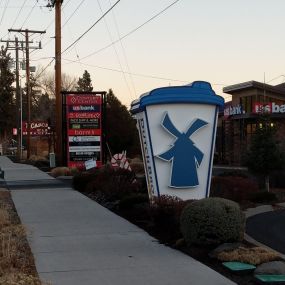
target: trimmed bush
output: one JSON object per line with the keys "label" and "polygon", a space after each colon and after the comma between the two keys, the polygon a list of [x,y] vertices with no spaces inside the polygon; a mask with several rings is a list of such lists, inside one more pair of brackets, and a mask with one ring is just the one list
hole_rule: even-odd
{"label": "trimmed bush", "polygon": [[186,206],[182,212],[180,221],[181,231],[188,246],[189,245],[193,244],[204,245],[217,245],[222,243],[242,241],[243,237],[245,225],[245,218],[238,204],[232,201],[221,198],[206,198],[201,200],[192,202],[192,203]]}
{"label": "trimmed bush", "polygon": [[164,235],[161,239],[165,242],[173,242],[180,238],[181,238],[180,225],[180,219],[181,213],[183,209],[188,203],[192,202],[191,200],[187,201],[184,201],[179,198],[175,196],[167,195],[162,195],[162,196],[154,198],[153,203],[150,208],[150,214],[153,222],[156,227],[163,230]]}
{"label": "trimmed bush", "polygon": [[86,192],[86,186],[91,182],[96,179],[96,178],[99,173],[100,169],[96,169],[91,172],[79,172],[73,176],[73,180],[72,181],[74,189],[75,189],[81,192]]}
{"label": "trimmed bush", "polygon": [[257,183],[250,179],[241,177],[233,176],[225,176],[223,177],[214,177],[212,180],[211,185],[210,196],[213,197],[218,197],[231,200],[238,202],[244,201],[245,200],[249,200],[250,196],[254,193],[259,192]]}
{"label": "trimmed bush", "polygon": [[94,175],[92,180],[86,185],[85,190],[86,193],[96,193],[98,196],[100,201],[106,201],[111,202],[119,200],[128,195],[138,192],[139,186],[135,179],[134,173],[128,170],[124,169],[118,169],[116,170],[110,167],[106,167],[101,169],[96,175]]}
{"label": "trimmed bush", "polygon": [[59,176],[69,176],[70,174],[70,169],[67,167],[55,167],[57,168],[53,168],[51,171],[51,176],[55,177],[55,178]]}
{"label": "trimmed bush", "polygon": [[218,176],[222,177],[226,177],[230,176],[231,177],[236,177],[249,178],[249,176],[246,172],[239,170],[233,170],[231,171],[226,171],[218,175]]}
{"label": "trimmed bush", "polygon": [[136,193],[135,193],[128,196],[124,197],[120,200],[119,205],[120,209],[129,209],[133,207],[135,205],[143,203],[149,203],[149,199],[148,194]]}
{"label": "trimmed bush", "polygon": [[276,202],[278,200],[275,193],[265,191],[261,191],[259,192],[250,194],[250,199],[248,199],[252,202],[259,203],[264,203],[269,202],[267,203]]}

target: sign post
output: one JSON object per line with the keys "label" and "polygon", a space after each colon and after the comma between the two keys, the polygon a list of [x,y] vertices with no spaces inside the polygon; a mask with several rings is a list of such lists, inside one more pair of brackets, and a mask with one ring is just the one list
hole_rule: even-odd
{"label": "sign post", "polygon": [[139,100],[133,101],[131,108],[132,113],[136,119],[139,132],[149,194],[150,198],[162,195],[171,195],[176,196],[184,200],[206,198],[209,194],[213,159],[219,106],[224,105],[224,99],[214,93],[209,82],[197,81],[189,85],[178,87],[168,87],[155,89],[148,93],[141,96]]}

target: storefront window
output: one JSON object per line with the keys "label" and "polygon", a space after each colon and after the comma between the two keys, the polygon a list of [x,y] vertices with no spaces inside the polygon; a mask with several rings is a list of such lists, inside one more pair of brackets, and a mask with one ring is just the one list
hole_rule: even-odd
{"label": "storefront window", "polygon": [[240,102],[240,103],[242,107],[246,114],[247,113],[251,113],[252,111],[252,96],[248,96],[250,97],[241,97]]}
{"label": "storefront window", "polygon": [[256,129],[256,124],[254,123],[251,123],[247,124],[247,135],[250,135],[255,133]]}

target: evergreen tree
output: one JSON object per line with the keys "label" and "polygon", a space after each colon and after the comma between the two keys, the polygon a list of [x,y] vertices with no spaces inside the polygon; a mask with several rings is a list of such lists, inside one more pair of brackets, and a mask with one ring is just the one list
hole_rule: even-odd
{"label": "evergreen tree", "polygon": [[0,137],[6,137],[12,134],[12,127],[15,126],[16,128],[16,120],[15,116],[16,112],[15,107],[15,101],[13,97],[14,93],[14,88],[12,85],[15,79],[14,74],[10,71],[9,67],[9,63],[12,61],[9,53],[7,53],[7,49],[2,46],[0,52]]}
{"label": "evergreen tree", "polygon": [[113,92],[111,88],[107,94],[106,134],[106,139],[112,153],[113,154],[126,150],[128,156],[133,156],[141,153],[140,148],[138,133],[135,120],[132,118],[130,113],[127,109],[118,99]]}
{"label": "evergreen tree", "polygon": [[247,156],[247,165],[250,171],[261,176],[265,177],[265,189],[269,192],[269,176],[272,171],[282,169],[284,168],[285,159],[284,158],[284,153],[281,152],[280,148],[276,139],[276,128],[271,126],[269,118],[263,115],[260,120],[259,124],[251,143],[250,149]]}
{"label": "evergreen tree", "polygon": [[78,86],[76,87],[77,91],[84,92],[91,92],[93,89],[92,82],[90,74],[86,69],[83,74],[82,79],[80,76],[77,84]]}

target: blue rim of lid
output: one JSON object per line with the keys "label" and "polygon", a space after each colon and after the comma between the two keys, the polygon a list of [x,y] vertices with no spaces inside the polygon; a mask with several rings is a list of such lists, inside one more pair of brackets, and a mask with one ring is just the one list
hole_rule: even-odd
{"label": "blue rim of lid", "polygon": [[147,106],[151,105],[166,104],[178,103],[207,104],[220,106],[224,106],[224,98],[216,94],[212,88],[210,83],[205,81],[195,81],[188,85],[182,86],[166,87],[158,88],[153,90],[148,93],[143,94],[139,99],[133,101],[131,105],[131,113],[134,114],[144,111]]}

